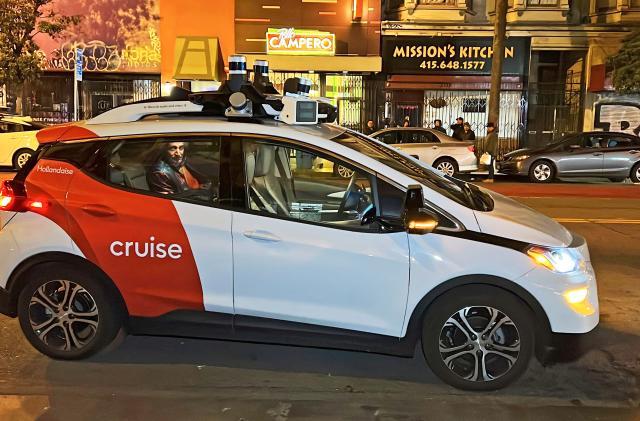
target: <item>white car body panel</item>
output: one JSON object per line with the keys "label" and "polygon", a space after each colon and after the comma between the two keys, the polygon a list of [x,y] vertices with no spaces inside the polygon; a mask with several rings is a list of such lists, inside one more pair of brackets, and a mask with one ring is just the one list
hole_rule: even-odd
{"label": "white car body panel", "polygon": [[12,166],[14,154],[19,150],[25,148],[34,151],[38,148],[39,144],[35,136],[36,131],[26,131],[24,132],[20,132],[0,133],[0,166]]}
{"label": "white car body panel", "polygon": [[[0,268],[0,287],[5,288],[9,277],[16,267],[25,260],[40,253],[53,252],[62,252],[84,257],[69,235],[60,227],[52,221],[44,216],[33,212],[17,213],[10,222],[0,229]],[[10,213],[0,211],[2,221]]]}
{"label": "white car body panel", "polygon": [[231,211],[177,201],[173,201],[181,223],[187,235],[197,267],[202,287],[204,308],[209,311],[228,313],[233,313],[233,262],[231,229],[232,215]]}
{"label": "white car body panel", "polygon": [[[235,310],[237,314],[271,318],[340,328],[399,337],[403,322],[409,283],[409,253],[406,232],[385,234],[351,231],[243,213],[233,213]],[[267,240],[247,237],[255,234],[273,239]]]}

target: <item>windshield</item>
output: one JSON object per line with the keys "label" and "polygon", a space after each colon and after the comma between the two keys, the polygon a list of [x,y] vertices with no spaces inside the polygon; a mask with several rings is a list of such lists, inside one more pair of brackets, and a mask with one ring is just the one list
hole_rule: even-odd
{"label": "windshield", "polygon": [[482,192],[478,187],[460,180],[447,176],[394,149],[387,146],[378,141],[372,139],[353,131],[349,130],[332,138],[331,140],[357,151],[389,167],[406,175],[416,181],[460,204],[475,210],[488,211],[493,210],[493,202],[489,195]]}

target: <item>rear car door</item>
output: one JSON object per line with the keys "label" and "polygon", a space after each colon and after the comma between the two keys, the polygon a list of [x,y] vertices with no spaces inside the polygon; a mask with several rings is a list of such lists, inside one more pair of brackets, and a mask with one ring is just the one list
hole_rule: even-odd
{"label": "rear car door", "polygon": [[[110,140],[82,172],[77,171],[70,185],[66,205],[70,222],[71,235],[84,255],[106,273],[120,289],[131,316],[155,317],[176,310],[205,310],[226,313],[233,313],[233,298],[231,226],[231,211],[219,208],[221,136],[184,137],[164,136]],[[181,157],[175,152],[182,149]]]}
{"label": "rear car door", "polygon": [[402,143],[398,148],[428,164],[432,164],[441,153],[440,148],[436,143],[439,143],[439,139],[430,132],[423,130],[403,130],[399,133],[402,138]]}
{"label": "rear car door", "polygon": [[[377,206],[374,175],[328,154],[279,139],[245,137],[236,139],[243,143],[243,153],[239,158],[244,162],[247,192],[246,206],[237,210],[233,217],[234,265],[234,298],[236,314],[395,336],[400,336],[405,311],[409,279],[409,254],[407,232],[381,232],[377,226],[361,223],[362,214]],[[344,179],[316,165],[300,168],[296,157],[304,154],[350,168],[353,172],[351,179]]]}
{"label": "rear car door", "polygon": [[604,152],[603,175],[609,177],[628,177],[633,166],[640,161],[640,138],[634,136],[623,134],[613,134],[607,137],[607,147]]}
{"label": "rear car door", "polygon": [[598,176],[602,175],[606,137],[604,134],[590,133],[585,133],[577,136],[562,144],[558,156],[556,163],[559,176],[577,176],[581,175],[590,176]]}

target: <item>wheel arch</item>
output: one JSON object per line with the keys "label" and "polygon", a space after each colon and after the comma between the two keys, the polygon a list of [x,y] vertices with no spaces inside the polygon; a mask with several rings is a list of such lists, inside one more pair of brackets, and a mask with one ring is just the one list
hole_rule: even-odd
{"label": "wheel arch", "polygon": [[449,160],[453,162],[455,166],[457,172],[459,171],[460,165],[457,159],[454,157],[450,155],[441,155],[434,159],[432,166],[435,168],[439,162],[445,160]]}
{"label": "wheel arch", "polygon": [[90,271],[92,275],[107,281],[107,287],[119,300],[127,315],[128,309],[120,291],[108,275],[97,266],[88,260],[73,254],[62,252],[45,252],[31,256],[20,263],[12,272],[8,279],[6,287],[9,296],[7,314],[12,317],[17,316],[17,305],[18,297],[23,286],[27,280],[27,275],[31,270],[40,265],[57,263],[71,265],[75,267],[83,267]]}
{"label": "wheel arch", "polygon": [[536,327],[535,335],[536,345],[536,355],[541,360],[545,358],[546,347],[551,343],[551,329],[549,320],[542,306],[537,299],[521,286],[507,279],[491,275],[475,274],[477,275],[465,275],[451,279],[435,287],[424,296],[413,309],[407,325],[405,340],[409,341],[409,345],[413,350],[417,343],[421,339],[423,320],[428,314],[429,307],[441,296],[455,289],[471,286],[485,286],[496,287],[514,295],[526,304],[532,313]]}

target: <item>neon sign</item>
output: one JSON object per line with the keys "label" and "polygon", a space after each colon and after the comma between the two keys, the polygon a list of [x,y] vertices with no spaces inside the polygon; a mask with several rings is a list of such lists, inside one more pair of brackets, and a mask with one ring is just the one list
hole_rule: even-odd
{"label": "neon sign", "polygon": [[330,56],[335,55],[335,34],[327,32],[312,30],[299,30],[292,28],[287,28],[277,29],[269,28],[266,35],[267,47],[267,54],[294,55],[325,55]]}

